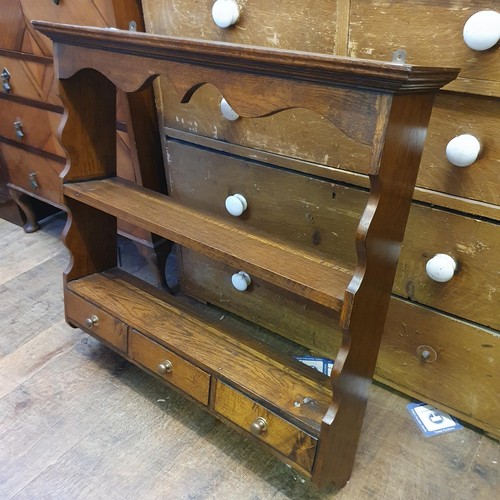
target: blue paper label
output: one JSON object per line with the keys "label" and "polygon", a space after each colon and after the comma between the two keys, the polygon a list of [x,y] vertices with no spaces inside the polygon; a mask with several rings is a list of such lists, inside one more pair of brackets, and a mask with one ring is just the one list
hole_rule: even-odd
{"label": "blue paper label", "polygon": [[454,417],[431,406],[424,403],[409,403],[407,406],[408,411],[413,419],[417,424],[422,433],[427,437],[433,436],[458,430],[464,428]]}

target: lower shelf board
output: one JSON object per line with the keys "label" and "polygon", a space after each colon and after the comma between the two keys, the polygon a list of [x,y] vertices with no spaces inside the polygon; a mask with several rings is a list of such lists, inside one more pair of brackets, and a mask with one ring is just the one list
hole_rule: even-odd
{"label": "lower shelf board", "polygon": [[329,377],[311,369],[259,337],[250,336],[243,328],[237,330],[221,321],[216,321],[203,315],[203,306],[197,307],[159,291],[119,270],[113,270],[68,282],[65,291],[66,320],[106,342],[140,366],[156,374],[206,407],[210,412],[248,432],[306,473],[312,470],[322,422],[332,401],[332,391]]}

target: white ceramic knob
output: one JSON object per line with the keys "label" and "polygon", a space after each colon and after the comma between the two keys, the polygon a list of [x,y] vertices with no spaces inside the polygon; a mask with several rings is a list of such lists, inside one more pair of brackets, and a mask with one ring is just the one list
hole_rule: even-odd
{"label": "white ceramic knob", "polygon": [[220,109],[221,113],[224,117],[225,118],[230,121],[235,121],[239,119],[240,117],[233,109],[226,100],[225,98],[222,98],[220,104]]}
{"label": "white ceramic knob", "polygon": [[437,254],[429,260],[426,265],[426,271],[429,277],[433,280],[437,282],[446,282],[450,280],[454,275],[457,266],[455,260],[450,256],[446,254]]}
{"label": "white ceramic knob", "polygon": [[212,16],[213,20],[218,27],[222,28],[226,28],[230,26],[235,24],[238,20],[240,15],[240,9],[238,3],[234,0],[216,0],[212,8]]}
{"label": "white ceramic knob", "polygon": [[481,149],[481,145],[478,139],[474,136],[470,134],[463,134],[456,137],[449,141],[446,148],[446,158],[454,165],[460,167],[465,167],[470,165],[476,161]]}
{"label": "white ceramic knob", "polygon": [[246,291],[249,286],[250,286],[251,282],[251,280],[250,276],[246,273],[242,271],[239,272],[234,274],[233,274],[231,278],[231,281],[234,288],[239,291]]}
{"label": "white ceramic knob", "polygon": [[248,205],[246,200],[244,196],[240,194],[235,194],[226,198],[225,202],[225,206],[228,212],[233,216],[237,217],[241,215],[247,209]]}
{"label": "white ceramic knob", "polygon": [[500,39],[500,13],[489,10],[478,12],[470,17],[464,25],[463,34],[464,40],[467,46],[474,50],[481,51],[489,49],[496,45]]}

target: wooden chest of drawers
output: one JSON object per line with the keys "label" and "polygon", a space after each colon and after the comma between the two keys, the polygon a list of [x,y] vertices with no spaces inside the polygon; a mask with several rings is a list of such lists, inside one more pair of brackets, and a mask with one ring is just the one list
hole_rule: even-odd
{"label": "wooden chest of drawers", "polygon": [[[500,244],[498,171],[500,155],[500,57],[498,42],[485,51],[468,48],[463,37],[464,24],[477,12],[499,10],[495,0],[445,2],[424,0],[418,2],[386,1],[355,1],[283,2],[277,8],[259,0],[216,1],[166,0],[142,0],[147,30],[152,33],[388,60],[397,49],[405,49],[408,63],[462,67],[459,78],[448,85],[436,98],[395,283],[376,373],[377,380],[439,407],[500,437],[499,309],[500,265],[498,248]],[[312,112],[299,108],[262,118],[239,118],[225,108],[224,95],[214,87],[202,86],[187,104],[179,104],[176,90],[168,80],[160,80],[155,89],[165,138],[165,161],[170,193],[182,203],[219,215],[225,212],[224,199],[236,193],[244,196],[249,208],[239,217],[245,225],[256,227],[319,253],[332,249],[347,262],[352,262],[356,251],[338,235],[355,230],[354,220],[364,205],[365,192],[354,188],[369,186],[367,176],[358,174],[360,165],[369,163],[370,150],[352,130],[341,129]],[[252,278],[252,287],[242,294],[231,285],[231,275],[239,270],[213,262],[192,251],[180,249],[181,286],[186,293],[230,311],[297,341],[305,329],[314,333],[310,346],[315,353],[334,358],[340,339],[327,334],[325,311]],[[480,151],[470,166],[455,166],[445,154],[451,140],[468,133],[479,139]],[[436,282],[427,275],[427,264],[437,253],[452,256],[456,267],[449,282]],[[229,9],[215,15],[219,24],[233,21],[230,3],[238,5],[239,17],[232,26],[218,27],[211,12],[214,4]],[[343,216],[338,233],[323,230],[339,207]],[[279,221],[284,213],[289,217],[285,226]],[[326,175],[331,181],[318,180]]]}

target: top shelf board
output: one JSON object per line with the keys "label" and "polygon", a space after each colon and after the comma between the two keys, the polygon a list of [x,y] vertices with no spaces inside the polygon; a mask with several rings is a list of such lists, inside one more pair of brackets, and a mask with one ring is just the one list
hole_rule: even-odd
{"label": "top shelf board", "polygon": [[57,44],[138,56],[144,58],[164,60],[215,68],[226,71],[257,74],[333,86],[342,86],[394,93],[434,91],[444,86],[458,76],[459,68],[426,67],[392,62],[386,62],[280,49],[276,49],[223,42],[164,36],[106,28],[97,28],[58,24],[40,21],[32,21],[33,26]]}

